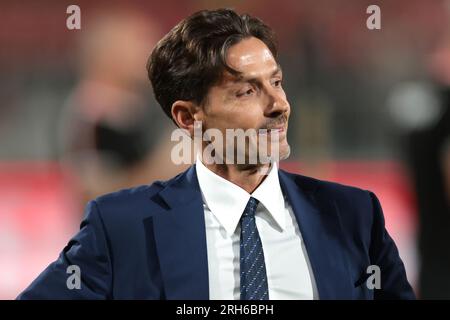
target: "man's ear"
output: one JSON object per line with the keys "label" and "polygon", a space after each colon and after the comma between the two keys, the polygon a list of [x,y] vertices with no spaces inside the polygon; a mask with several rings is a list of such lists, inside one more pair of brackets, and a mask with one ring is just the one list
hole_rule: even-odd
{"label": "man's ear", "polygon": [[202,121],[202,111],[201,107],[190,101],[180,100],[176,100],[172,105],[171,112],[173,120],[175,121],[179,128],[187,130],[192,137],[194,134],[194,121]]}

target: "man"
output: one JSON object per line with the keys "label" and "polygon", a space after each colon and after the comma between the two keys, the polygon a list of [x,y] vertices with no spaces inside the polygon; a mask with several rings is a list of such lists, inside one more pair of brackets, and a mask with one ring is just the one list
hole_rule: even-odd
{"label": "man", "polygon": [[[249,162],[252,149],[263,140],[269,147],[268,159],[285,158],[290,154],[286,137],[290,108],[281,84],[282,72],[276,60],[277,51],[272,30],[261,21],[247,15],[240,16],[231,10],[221,10],[197,12],[181,22],[158,43],[149,60],[148,70],[156,98],[165,112],[179,127],[193,136],[198,122],[205,132],[211,129],[224,133],[229,129],[258,129],[258,136],[249,137],[243,147],[235,147],[232,153],[223,153],[232,143],[227,139],[223,147],[213,141],[202,141],[202,151],[211,150],[210,157],[199,161],[185,172],[170,180],[106,195],[90,202],[80,232],[69,242],[57,261],[51,264],[19,297],[24,299],[41,298],[130,299],[243,299],[247,300],[286,299],[410,299],[415,297],[406,278],[405,270],[395,245],[385,229],[381,207],[375,195],[367,191],[288,173],[277,169],[277,163],[258,156],[256,162]],[[81,279],[78,288],[68,284],[67,268],[78,266]],[[244,154],[244,163],[230,162],[230,156]],[[372,268],[378,280],[371,281]]]}

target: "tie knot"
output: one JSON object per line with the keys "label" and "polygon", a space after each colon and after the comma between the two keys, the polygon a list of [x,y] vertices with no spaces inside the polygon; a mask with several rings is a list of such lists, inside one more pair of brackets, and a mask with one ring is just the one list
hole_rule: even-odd
{"label": "tie knot", "polygon": [[252,197],[251,196],[248,202],[244,211],[243,216],[254,216],[256,212],[256,209],[259,203],[260,202],[256,199]]}

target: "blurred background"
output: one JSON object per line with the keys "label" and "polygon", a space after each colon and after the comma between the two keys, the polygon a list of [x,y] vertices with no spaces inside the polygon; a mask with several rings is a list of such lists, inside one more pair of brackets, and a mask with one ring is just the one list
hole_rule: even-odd
{"label": "blurred background", "polygon": [[[280,62],[284,70],[284,84],[292,109],[289,138],[293,154],[281,167],[294,172],[369,189],[377,194],[383,206],[387,228],[396,242],[406,266],[408,277],[418,296],[424,299],[450,299],[450,117],[450,0],[407,0],[387,1],[344,0],[160,1],[60,1],[42,0],[38,1],[0,1],[0,299],[13,299],[56,257],[70,238],[78,229],[86,202],[96,196],[122,188],[172,177],[187,167],[172,165],[170,159],[172,122],[166,118],[153,98],[145,67],[146,60],[157,40],[181,19],[200,9],[228,7],[260,17],[276,30],[279,40]],[[81,30],[70,30],[66,27],[67,7],[76,3],[81,9]],[[381,8],[381,30],[368,30],[366,8],[374,3]]]}

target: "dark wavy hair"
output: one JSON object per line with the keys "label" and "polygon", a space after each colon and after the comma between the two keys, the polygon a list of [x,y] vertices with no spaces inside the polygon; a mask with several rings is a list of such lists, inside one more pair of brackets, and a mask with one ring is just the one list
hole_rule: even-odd
{"label": "dark wavy hair", "polygon": [[148,76],[152,84],[155,97],[167,115],[172,119],[171,110],[172,104],[178,100],[192,101],[199,105],[204,105],[209,89],[220,81],[225,70],[235,75],[240,74],[227,65],[225,59],[228,48],[242,40],[249,37],[256,37],[265,43],[276,59],[277,55],[277,45],[275,35],[272,29],[265,24],[259,19],[246,14],[240,15],[230,9],[219,9],[215,10],[203,10],[195,13],[179,23],[157,43],[150,56],[147,65]]}

